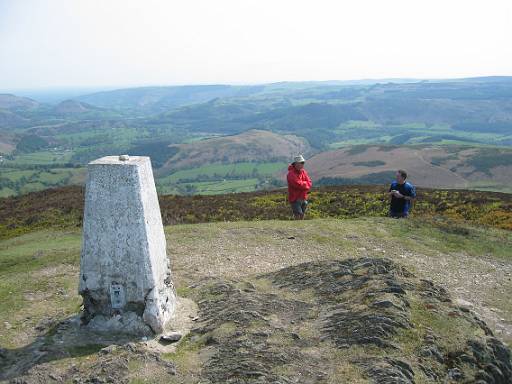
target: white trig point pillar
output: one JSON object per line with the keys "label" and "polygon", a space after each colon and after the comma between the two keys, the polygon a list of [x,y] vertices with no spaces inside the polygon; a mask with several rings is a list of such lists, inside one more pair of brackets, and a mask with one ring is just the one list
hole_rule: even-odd
{"label": "white trig point pillar", "polygon": [[149,328],[156,333],[162,333],[168,320],[173,316],[176,304],[176,294],[171,279],[171,273],[166,251],[166,243],[158,200],[149,157],[132,157],[123,155],[102,157],[88,164],[88,174],[86,184],[82,250],[81,252],[79,293],[83,296],[84,306],[82,317],[83,323],[97,330],[131,333],[148,333]]}

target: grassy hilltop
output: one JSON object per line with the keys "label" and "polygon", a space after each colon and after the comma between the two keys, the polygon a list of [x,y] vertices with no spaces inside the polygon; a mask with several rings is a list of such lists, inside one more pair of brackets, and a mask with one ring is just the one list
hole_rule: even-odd
{"label": "grassy hilltop", "polygon": [[[252,221],[169,226],[165,229],[177,293],[198,303],[199,320],[191,325],[194,329],[176,348],[127,338],[102,338],[79,331],[72,317],[80,310],[81,298],[76,294],[81,233],[77,227],[36,231],[0,242],[0,334],[1,344],[0,372],[9,372],[9,378],[20,377],[30,382],[86,382],[93,380],[99,382],[164,383],[288,382],[304,377],[320,383],[350,382],[368,383],[371,377],[392,380],[404,377],[404,383],[457,382],[448,378],[462,374],[465,379],[492,377],[492,367],[507,367],[506,350],[491,334],[508,343],[512,341],[512,310],[508,295],[512,287],[511,236],[509,231],[479,228],[470,225],[440,226],[417,219],[404,220],[374,217],[347,219],[315,219],[302,222],[286,221]],[[406,294],[376,293],[386,287],[405,290]],[[473,311],[486,321],[487,326],[475,319]],[[339,317],[344,311],[353,315],[345,320]],[[364,334],[356,331],[368,320]],[[113,343],[120,346],[100,350]],[[353,326],[344,332],[346,321]],[[331,312],[338,305],[346,305]]]}
{"label": "grassy hilltop", "polygon": [[284,190],[213,196],[159,196],[175,284],[186,316],[175,325],[191,332],[175,346],[116,335],[109,337],[92,334],[80,328],[77,319],[82,299],[77,293],[83,197],[82,188],[69,187],[0,200],[0,380],[18,379],[30,383],[56,382],[191,383],[309,382],[326,383],[405,383],[508,382],[512,377],[512,362],[506,345],[512,343],[512,307],[508,296],[512,288],[512,199],[509,194],[421,189],[410,220],[396,220],[385,217],[386,199],[379,187],[349,186],[320,188],[311,195],[312,204],[308,221],[290,221]]}

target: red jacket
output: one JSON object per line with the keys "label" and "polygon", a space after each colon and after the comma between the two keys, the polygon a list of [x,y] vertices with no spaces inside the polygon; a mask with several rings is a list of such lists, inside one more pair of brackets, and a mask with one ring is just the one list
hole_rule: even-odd
{"label": "red jacket", "polygon": [[312,182],[307,173],[305,169],[300,170],[302,171],[297,171],[293,165],[289,165],[288,170],[287,180],[288,184],[288,198],[289,202],[293,202],[297,200],[307,200],[307,192],[312,188]]}

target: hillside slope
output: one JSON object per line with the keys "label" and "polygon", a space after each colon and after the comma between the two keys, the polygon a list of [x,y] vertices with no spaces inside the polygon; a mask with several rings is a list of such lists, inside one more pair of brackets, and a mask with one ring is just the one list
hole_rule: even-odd
{"label": "hillside slope", "polygon": [[22,111],[36,108],[41,105],[36,101],[26,97],[21,97],[11,94],[0,94],[0,109],[3,109],[13,111]]}
{"label": "hillside slope", "polygon": [[384,183],[393,178],[393,173],[398,169],[406,169],[410,176],[410,180],[416,185],[427,187],[470,188],[512,191],[512,149],[504,148],[490,148],[484,147],[420,145],[416,146],[359,146],[320,153],[308,160],[307,168],[311,176],[317,180],[324,178],[339,179],[339,184],[366,183]]}
{"label": "hillside slope", "polygon": [[[13,135],[5,132],[0,131],[0,154],[8,154],[12,152],[15,148],[13,137]],[[1,116],[1,111],[0,114]]]}
{"label": "hillside slope", "polygon": [[190,85],[188,86],[177,86],[145,87],[122,89],[94,93],[77,97],[76,100],[86,102],[96,106],[108,108],[131,109],[145,110],[153,113],[193,103],[206,102],[215,98],[250,94],[260,89],[260,86],[249,86],[245,87],[241,86],[217,85]]}
{"label": "hillside slope", "polygon": [[177,153],[169,159],[158,174],[164,174],[168,172],[184,168],[190,168],[206,164],[221,163],[233,163],[245,161],[263,162],[264,161],[289,161],[292,157],[298,153],[308,153],[311,149],[307,141],[302,138],[292,135],[280,135],[269,131],[255,130],[250,130],[237,135],[207,139],[189,144],[181,144],[173,147],[178,149]]}
{"label": "hillside slope", "polygon": [[[312,146],[320,150],[335,144],[378,143],[401,144],[419,142],[456,142],[510,145],[512,137],[512,82],[507,78],[490,79],[401,83],[377,83],[370,85],[331,85],[313,84],[303,87],[295,87],[294,83],[284,84],[274,88],[266,87],[262,91],[248,97],[228,97],[195,104],[160,115],[155,120],[161,123],[168,121],[188,132],[207,132],[219,134],[232,134],[255,128],[295,134],[307,138]],[[357,127],[350,126],[353,121],[359,123]]]}
{"label": "hillside slope", "polygon": [[88,112],[92,110],[98,110],[100,109],[84,102],[80,102],[73,100],[64,100],[54,107],[53,111],[57,114],[61,115],[72,114],[78,114]]}

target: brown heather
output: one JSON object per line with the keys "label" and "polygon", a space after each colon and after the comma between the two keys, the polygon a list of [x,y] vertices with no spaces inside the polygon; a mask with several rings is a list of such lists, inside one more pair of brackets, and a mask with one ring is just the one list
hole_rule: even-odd
{"label": "brown heather", "polygon": [[[226,221],[277,220],[292,219],[286,197],[286,190],[279,190],[207,196],[178,196],[170,195],[160,196],[160,203],[164,225],[200,223]],[[50,189],[21,196],[0,199],[0,239],[8,238],[37,229],[75,227],[81,226],[84,192],[82,187],[65,187],[57,189]],[[417,198],[410,216],[428,219],[440,218],[503,229],[512,230],[512,194],[466,190],[447,190],[419,188]],[[386,216],[388,208],[388,199],[385,188],[380,186],[334,186],[315,189],[310,195],[309,218],[348,218],[368,216]]]}

